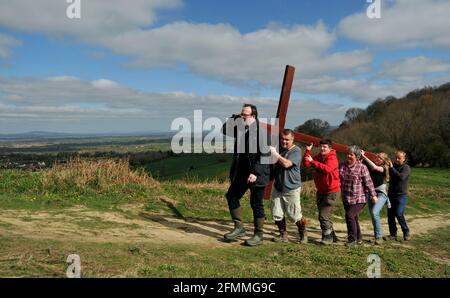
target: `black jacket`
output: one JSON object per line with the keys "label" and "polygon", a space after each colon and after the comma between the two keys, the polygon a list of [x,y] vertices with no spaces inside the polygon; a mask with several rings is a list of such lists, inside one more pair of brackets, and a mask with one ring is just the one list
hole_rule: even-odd
{"label": "black jacket", "polygon": [[[259,120],[257,119],[251,126],[256,125],[256,134],[249,135],[251,134],[247,131],[245,134],[245,152],[241,153],[238,152],[238,138],[241,137],[240,142],[244,141],[244,134],[242,129],[238,134],[238,126],[234,125],[234,117],[230,117],[222,127],[222,133],[227,136],[234,137],[234,146],[233,161],[230,170],[229,176],[232,183],[240,175],[238,174],[245,175],[254,174],[257,178],[255,182],[249,187],[264,187],[269,183],[271,166],[268,163],[264,164],[261,159],[263,157],[270,157],[270,151],[264,150],[265,153],[262,152],[259,144],[260,134],[260,129]],[[250,153],[250,144],[257,144],[255,153]],[[270,133],[267,131],[266,138],[268,145],[270,145]],[[255,127],[251,127],[248,129],[254,129]]]}
{"label": "black jacket", "polygon": [[394,198],[408,193],[409,178],[411,169],[406,163],[400,166],[393,165],[395,166],[389,170],[390,178],[389,185],[389,189],[388,193],[390,198]]}

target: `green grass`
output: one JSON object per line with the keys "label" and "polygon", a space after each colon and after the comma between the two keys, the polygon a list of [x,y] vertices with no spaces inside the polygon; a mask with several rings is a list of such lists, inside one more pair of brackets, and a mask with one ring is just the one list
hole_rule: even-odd
{"label": "green grass", "polygon": [[[116,276],[139,277],[366,277],[368,254],[377,253],[382,261],[382,277],[450,277],[450,267],[443,262],[450,259],[450,234],[448,228],[435,230],[427,235],[413,238],[407,246],[389,242],[381,248],[368,245],[351,249],[341,246],[324,247],[313,244],[302,246],[292,243],[279,246],[268,241],[260,247],[250,248],[238,245],[210,248],[205,246],[141,243],[95,243],[87,241],[81,242],[35,239],[18,236],[0,236],[0,276],[48,276],[63,277],[67,267],[65,261],[69,254],[76,253],[81,256],[82,275],[86,277],[107,277]],[[166,180],[157,188],[143,188],[138,185],[108,188],[100,193],[93,187],[82,192],[63,186],[49,190],[42,184],[42,173],[2,170],[0,174],[0,209],[43,210],[52,214],[63,214],[69,212],[68,207],[82,205],[98,211],[121,212],[129,218],[134,218],[138,215],[119,210],[123,204],[137,203],[145,205],[142,211],[152,214],[174,215],[187,218],[230,221],[225,198],[226,186],[216,182],[207,183]],[[448,214],[450,185],[448,179],[450,171],[431,169],[413,169],[411,180],[411,192],[405,215],[423,215]],[[94,217],[76,218],[72,223],[84,229],[101,231],[105,228],[137,228],[132,224],[128,225],[106,220],[98,220]],[[302,194],[302,208],[308,218],[318,218],[312,189]],[[247,193],[242,200],[245,222],[251,222],[252,216]],[[335,210],[336,221],[343,221],[343,209],[340,201]],[[0,221],[0,229],[13,229],[14,225]],[[20,219],[26,222],[35,222],[36,218],[26,215]],[[269,201],[266,201],[266,212],[270,221]],[[369,219],[366,207],[361,218]],[[160,197],[166,197],[171,203],[163,202]]]}
{"label": "green grass", "polygon": [[[191,184],[202,179],[192,179],[188,182],[169,179],[162,181],[160,189],[143,187],[138,185],[131,184],[121,187],[113,186],[100,193],[92,188],[82,191],[73,187],[63,185],[54,189],[43,190],[42,173],[11,170],[1,170],[0,175],[0,208],[29,209],[64,208],[76,205],[84,205],[92,208],[103,209],[129,202],[142,202],[146,204],[147,211],[177,214],[159,199],[163,195],[176,202],[176,210],[185,217],[218,220],[228,219],[228,212],[225,198],[226,186],[215,183],[211,184],[199,182],[201,186],[192,188]],[[406,211],[406,215],[447,214],[450,210],[450,197],[449,170],[429,169],[419,169],[413,168]],[[311,190],[302,193],[302,207],[306,216],[316,218],[317,214],[314,194],[314,187],[311,181],[303,184],[303,188],[307,188]],[[249,206],[249,197],[248,192],[241,201],[244,207],[244,216],[246,221],[251,221],[251,213]],[[343,221],[344,213],[341,200],[338,201],[334,211],[335,220]],[[371,218],[366,207],[360,216],[364,221]],[[270,215],[270,202],[266,200],[266,213]],[[387,207],[383,207],[382,216],[386,217]],[[208,166],[213,159],[204,161],[204,166]],[[186,164],[184,161],[179,164]]]}
{"label": "green grass", "polygon": [[208,180],[215,180],[226,181],[228,178],[228,172],[232,158],[232,154],[185,154],[187,155],[176,156],[149,163],[146,167],[146,169],[152,176],[162,180],[175,180],[180,179],[199,180],[203,181]]}
{"label": "green grass", "polygon": [[[410,182],[412,185],[426,187],[446,188],[449,189],[450,187],[450,171],[447,169],[422,168],[421,168],[412,168],[412,174],[410,178]],[[447,192],[447,197],[450,197],[450,192]]]}
{"label": "green grass", "polygon": [[44,209],[65,208],[77,205],[83,205],[92,208],[104,210],[123,203],[132,202],[146,202],[154,200],[160,193],[159,188],[147,188],[137,184],[129,183],[125,185],[112,185],[105,190],[99,191],[95,185],[80,188],[70,184],[63,184],[44,186],[44,178],[42,172],[33,172],[14,170],[0,170],[0,208],[9,209]]}
{"label": "green grass", "polygon": [[[428,169],[413,169],[410,184],[410,192],[405,213],[407,215],[446,214],[450,213],[450,185],[448,181],[440,177],[449,177],[450,170]],[[163,193],[178,203],[178,211],[186,217],[196,217],[215,220],[228,219],[228,211],[225,198],[226,188],[214,188],[210,186],[194,189],[187,184],[169,180],[162,183]],[[307,182],[302,184],[304,189],[309,188],[308,192],[303,191],[301,196],[302,208],[306,217],[313,218],[317,218],[318,215],[314,193],[314,187],[312,182]],[[338,199],[337,204],[334,210],[333,214],[336,221],[344,221],[345,214],[341,199]],[[244,217],[246,221],[251,221],[252,216],[249,206],[249,192],[241,199],[241,203],[244,207]],[[370,216],[368,208],[366,206],[360,216],[361,220],[369,220]],[[430,186],[424,181],[433,175],[438,176],[433,186]],[[266,214],[270,216],[270,201],[266,201]],[[385,206],[381,213],[383,218],[387,218],[387,206]]]}
{"label": "green grass", "polygon": [[[381,277],[450,277],[450,266],[433,261],[430,253],[424,251],[422,246],[400,248],[394,245],[386,245],[382,248],[366,247],[347,248],[343,246],[332,246],[326,247],[314,245],[301,246],[294,243],[279,245],[268,242],[261,246],[253,248],[242,246],[232,246],[228,248],[208,248],[189,245],[177,246],[138,243],[124,244],[77,242],[73,243],[44,240],[31,240],[19,237],[10,238],[2,237],[0,241],[1,258],[0,267],[0,277],[17,276],[65,276],[66,267],[65,260],[69,254],[75,253],[81,256],[81,269],[83,277],[110,277],[114,276],[135,277],[286,277],[366,277],[366,272],[369,264],[367,259],[370,254],[377,254],[381,259]],[[427,247],[440,242],[440,234],[432,234],[426,239]],[[414,240],[418,243],[425,243],[421,240]]]}

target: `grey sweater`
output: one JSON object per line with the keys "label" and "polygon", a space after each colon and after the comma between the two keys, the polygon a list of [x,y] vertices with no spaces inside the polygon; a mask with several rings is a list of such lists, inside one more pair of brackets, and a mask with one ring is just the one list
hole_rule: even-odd
{"label": "grey sweater", "polygon": [[395,198],[402,195],[406,195],[408,192],[409,181],[409,177],[411,172],[411,168],[406,164],[399,166],[394,165],[394,167],[389,170],[390,177],[389,186],[389,191],[388,193],[390,198]]}

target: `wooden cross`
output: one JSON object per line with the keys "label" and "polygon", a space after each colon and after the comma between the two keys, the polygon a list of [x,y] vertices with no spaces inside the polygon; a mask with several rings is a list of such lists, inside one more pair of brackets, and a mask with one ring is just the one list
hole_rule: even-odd
{"label": "wooden cross", "polygon": [[[279,120],[278,124],[278,128],[280,133],[284,130],[285,126],[288,107],[295,70],[294,66],[286,65],[285,71],[280,97],[279,103],[276,116]],[[294,132],[294,141],[303,143],[308,145],[312,143],[316,146],[319,146],[320,138],[312,136],[298,132]],[[333,142],[332,146],[337,152],[346,153],[348,148],[347,145],[335,143]],[[264,196],[265,199],[270,199],[273,181],[272,179],[269,184],[266,186]],[[265,123],[261,123],[261,125],[273,133],[272,130],[273,126],[269,124]],[[376,155],[370,152],[366,152],[366,156],[371,160],[375,160]]]}

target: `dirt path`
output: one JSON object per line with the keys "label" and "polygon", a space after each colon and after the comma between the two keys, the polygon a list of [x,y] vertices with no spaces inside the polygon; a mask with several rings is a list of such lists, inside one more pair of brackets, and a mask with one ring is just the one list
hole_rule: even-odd
{"label": "dirt path", "polygon": [[[0,210],[0,236],[19,236],[36,239],[55,239],[63,241],[100,242],[125,243],[135,243],[182,244],[202,245],[213,247],[223,247],[231,244],[222,242],[222,235],[232,228],[231,222],[202,221],[187,220],[143,212],[143,206],[134,205],[123,207],[128,213],[110,211],[106,212],[95,211],[81,206],[58,211],[52,211]],[[424,234],[434,229],[450,226],[450,217],[441,215],[436,216],[408,218],[412,235]],[[308,228],[311,242],[318,242],[321,237],[318,221],[311,219]],[[372,222],[366,221],[361,223],[364,239],[373,239],[373,233]],[[343,244],[346,237],[346,226],[342,223],[335,223],[335,229]],[[266,233],[265,239],[270,240],[277,232],[275,227],[272,223],[265,226]],[[290,241],[296,241],[296,230],[294,224],[289,224]],[[252,229],[251,224],[245,224],[250,236]],[[383,224],[383,232],[388,233],[387,224]],[[240,245],[240,241],[230,245]]]}

